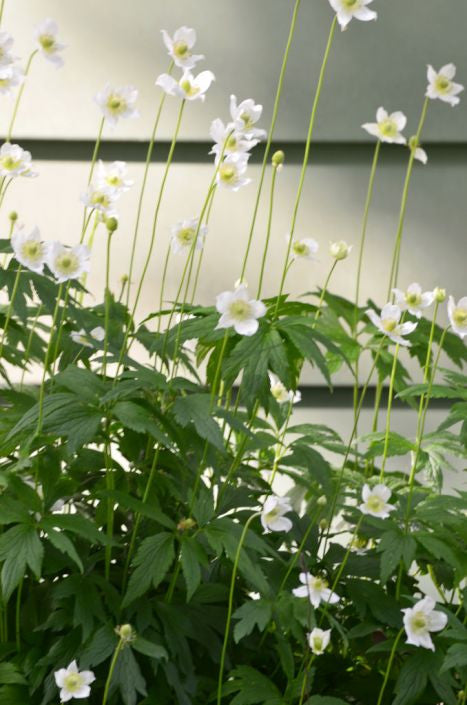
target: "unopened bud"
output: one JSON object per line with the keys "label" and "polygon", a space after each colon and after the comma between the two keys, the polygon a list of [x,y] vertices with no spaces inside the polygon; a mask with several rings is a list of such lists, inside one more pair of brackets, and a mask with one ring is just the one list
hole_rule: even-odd
{"label": "unopened bud", "polygon": [[329,249],[330,255],[337,260],[342,260],[348,257],[352,247],[348,245],[345,241],[341,240],[342,241],[331,242]]}
{"label": "unopened bud", "polygon": [[327,499],[325,495],[323,495],[318,498],[317,503],[318,506],[322,507],[326,506],[327,502]]}
{"label": "unopened bud", "polygon": [[121,276],[120,281],[123,285],[124,284],[128,283],[129,279],[129,276],[126,274],[125,274]]}
{"label": "unopened bud", "polygon": [[116,634],[118,635],[122,642],[128,643],[132,641],[136,638],[136,633],[131,625],[132,624],[124,624],[119,626],[115,630]]}
{"label": "unopened bud", "polygon": [[324,518],[320,520],[319,525],[320,529],[323,530],[327,529],[329,527],[329,523],[327,519]]}
{"label": "unopened bud", "polygon": [[196,526],[196,522],[194,519],[190,518],[186,518],[184,519],[183,519],[178,523],[177,528],[180,531],[185,531],[193,528]]}
{"label": "unopened bud", "polygon": [[117,218],[113,217],[108,217],[110,218],[106,218],[105,223],[107,229],[109,233],[113,233],[118,227],[118,222]]}
{"label": "unopened bud", "polygon": [[435,288],[433,292],[435,300],[438,303],[443,303],[446,299],[446,291],[444,288],[436,287]]}
{"label": "unopened bud", "polygon": [[283,151],[281,150],[277,150],[273,155],[271,160],[272,164],[272,165],[276,170],[280,170],[282,167],[285,159],[285,155]]}
{"label": "unopened bud", "polygon": [[16,222],[16,221],[18,218],[18,213],[15,211],[11,211],[8,217],[12,223]]}

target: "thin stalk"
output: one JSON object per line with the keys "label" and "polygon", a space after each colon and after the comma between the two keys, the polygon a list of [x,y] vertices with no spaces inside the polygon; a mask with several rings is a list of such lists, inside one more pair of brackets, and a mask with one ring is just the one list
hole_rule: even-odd
{"label": "thin stalk", "polygon": [[115,649],[111,662],[107,679],[105,685],[102,703],[102,705],[106,705],[112,678],[117,661],[121,650],[125,642],[120,638],[118,643]]}
{"label": "thin stalk", "polygon": [[[198,262],[191,296],[190,300],[190,304],[193,304],[195,297],[199,280],[200,273],[203,259],[205,251],[205,243],[203,243],[203,246],[199,253]],[[205,221],[205,226],[208,226],[214,200],[215,189],[213,189],[210,202],[207,211]]]}
{"label": "thin stalk", "polygon": [[110,259],[112,235],[114,231],[108,230],[106,253],[105,287],[105,309],[104,326],[105,332],[104,339],[103,352],[102,375],[105,380],[106,375],[109,331],[110,317],[110,291],[109,287],[110,273]]}
{"label": "thin stalk", "polygon": [[19,284],[22,268],[21,264],[18,264],[18,268],[16,274],[13,286],[11,297],[7,311],[4,325],[0,342],[0,361],[3,354],[4,343],[6,339],[7,330],[13,313],[13,309],[16,296]]}
{"label": "thin stalk", "polygon": [[42,312],[44,304],[40,303],[37,310],[28,338],[27,346],[25,350],[23,368],[20,383],[20,389],[22,389],[24,385],[24,380],[27,366],[29,361],[33,338],[37,324],[37,322]]}
{"label": "thin stalk", "polygon": [[388,451],[390,430],[391,424],[390,424],[393,394],[395,378],[397,366],[398,354],[400,346],[397,342],[395,349],[388,393],[388,402],[386,418],[385,436],[382,461],[380,475],[380,482],[383,481]]}
{"label": "thin stalk", "polygon": [[[9,187],[13,181],[13,178],[10,178],[6,183],[2,182],[2,187],[0,190],[0,209],[3,205],[4,198]],[[10,234],[10,239],[11,237],[11,233],[14,226],[14,223],[12,223]],[[6,178],[5,176],[4,179]]]}
{"label": "thin stalk", "polygon": [[102,117],[99,125],[98,132],[91,160],[90,171],[89,170],[87,185],[89,186],[92,180],[97,159],[99,151],[102,138],[103,130],[105,122],[105,117]]}
{"label": "thin stalk", "polygon": [[18,586],[16,600],[15,623],[15,631],[16,649],[19,654],[21,647],[21,600],[23,588],[24,581],[23,577],[22,577]]}
{"label": "thin stalk", "polygon": [[381,705],[390,674],[398,644],[404,632],[403,627],[398,633],[395,640],[392,648],[390,654],[384,678],[383,682],[378,698],[376,705]]}
{"label": "thin stalk", "polygon": [[277,168],[273,167],[272,173],[270,193],[268,217],[265,243],[263,253],[260,271],[257,294],[257,299],[260,299],[261,294],[265,267],[269,245],[271,231],[274,202],[274,194],[276,181],[278,170]]}
{"label": "thin stalk", "polygon": [[[161,312],[163,308],[164,295],[166,279],[167,275],[170,258],[171,250],[171,245],[169,241],[166,252],[166,257],[165,255],[163,270],[161,282],[161,287],[159,301],[159,312]],[[160,314],[158,318],[157,330],[159,333],[161,326],[161,321],[162,317]]]}
{"label": "thin stalk", "polygon": [[[111,542],[113,538],[114,514],[114,501],[110,496],[107,501],[107,521],[106,534],[108,541],[105,547],[105,579],[108,581],[110,577],[110,571],[112,547]],[[104,445],[104,459],[106,472],[105,476],[106,484],[106,489],[111,491],[114,490],[114,479],[112,467],[110,443],[108,436],[109,431],[107,422],[106,435],[106,439]]]}
{"label": "thin stalk", "polygon": [[5,0],[1,0],[0,7],[0,26],[2,21],[3,15],[4,7],[5,3]]}
{"label": "thin stalk", "polygon": [[[91,252],[93,245],[96,231],[100,221],[98,212],[96,212],[92,228],[88,239],[87,246]],[[86,271],[82,276],[81,283],[85,289],[86,286],[88,274]],[[78,299],[80,304],[82,305],[85,293],[84,291],[81,291]],[[86,223],[85,220],[85,228],[83,232],[85,233],[89,224],[91,216],[93,212],[92,210]]]}
{"label": "thin stalk", "polygon": [[49,365],[50,355],[52,348],[53,332],[55,328],[57,321],[63,289],[63,283],[61,283],[58,290],[56,303],[53,314],[49,340],[47,346],[41,383],[39,394],[39,403],[38,421],[35,436],[39,435],[42,429],[43,419],[43,408],[45,388],[45,381]]}
{"label": "thin stalk", "polygon": [[290,400],[288,406],[287,414],[283,430],[278,440],[278,450],[276,451],[271,476],[269,482],[271,489],[278,469],[279,463],[284,454],[281,451],[288,428],[294,403],[293,400]]}
{"label": "thin stalk", "polygon": [[13,111],[6,138],[6,142],[10,142],[19,107],[26,83],[26,78],[28,75],[34,58],[38,52],[38,49],[35,49],[30,55],[27,62],[24,73],[24,79],[18,91]]}
{"label": "thin stalk", "polygon": [[339,260],[335,259],[326,278],[320,297],[317,309],[315,313],[315,318],[314,316],[315,324],[317,320],[318,320],[324,300],[325,295],[329,285],[330,280],[338,261]]}
{"label": "thin stalk", "polygon": [[241,272],[240,280],[244,279],[247,263],[252,242],[266,170],[274,132],[277,119],[285,74],[289,57],[290,50],[297,22],[298,12],[301,0],[296,0],[294,8],[288,37],[284,53],[277,86],[270,127],[264,153],[261,171],[255,203],[252,220]]}
{"label": "thin stalk", "polygon": [[[310,148],[318,105],[324,81],[325,72],[337,23],[337,14],[332,22],[321,67],[310,118],[302,167],[292,217],[286,262],[288,262],[299,209],[305,178],[309,158]],[[279,305],[280,298],[283,292],[286,275],[286,268],[284,266],[274,316],[276,318]]]}

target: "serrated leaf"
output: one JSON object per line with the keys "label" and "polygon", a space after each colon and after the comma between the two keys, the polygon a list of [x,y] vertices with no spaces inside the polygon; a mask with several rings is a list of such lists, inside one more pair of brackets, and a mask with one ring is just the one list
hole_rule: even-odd
{"label": "serrated leaf", "polygon": [[172,534],[166,532],[162,532],[154,536],[146,538],[141,544],[134,559],[133,564],[135,568],[130,577],[128,588],[123,601],[122,606],[126,606],[149,590],[151,586],[155,589],[164,578],[175,556],[174,547],[174,538]]}
{"label": "serrated leaf", "polygon": [[82,562],[72,542],[65,533],[52,529],[48,531],[47,538],[53,546],[63,553],[67,554],[76,564],[82,573],[84,570]]}
{"label": "serrated leaf", "polygon": [[233,617],[239,620],[234,628],[234,639],[237,644],[244,636],[249,635],[257,625],[260,632],[263,632],[270,620],[272,615],[272,607],[271,603],[265,600],[260,599],[258,600],[252,600],[246,603],[236,610]]}
{"label": "serrated leaf", "polygon": [[188,603],[201,582],[201,563],[207,563],[207,558],[201,546],[194,537],[187,536],[183,538],[181,546],[181,563],[183,575],[186,582],[187,592],[186,600]]}
{"label": "serrated leaf", "polygon": [[165,659],[163,660],[168,660],[168,654],[165,648],[159,644],[154,643],[148,640],[138,636],[134,642],[133,641],[131,645],[133,649],[153,659],[158,660]]}
{"label": "serrated leaf", "polygon": [[198,434],[220,450],[224,451],[224,440],[219,426],[214,420],[212,415],[210,394],[192,394],[184,397],[178,397],[175,402],[173,408],[176,420],[184,427],[193,422]]}
{"label": "serrated leaf", "polygon": [[412,536],[408,535],[397,529],[393,529],[384,533],[378,546],[377,549],[381,554],[381,583],[386,583],[388,579],[402,559],[408,569],[414,557],[416,548],[416,543]]}

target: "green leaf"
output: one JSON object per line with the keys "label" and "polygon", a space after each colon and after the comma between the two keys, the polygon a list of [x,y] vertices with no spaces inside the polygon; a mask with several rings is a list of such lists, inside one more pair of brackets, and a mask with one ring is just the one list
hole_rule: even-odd
{"label": "green leaf", "polygon": [[130,401],[119,401],[113,408],[112,413],[124,426],[138,433],[148,433],[152,436],[165,447],[171,447],[170,441],[166,435],[159,427],[155,421],[155,417],[147,409],[140,405]]}
{"label": "green leaf", "polygon": [[201,564],[207,564],[207,557],[202,547],[194,537],[186,536],[182,538],[181,551],[181,561],[182,571],[185,579],[187,590],[186,600],[189,601],[198,587],[201,581]]}
{"label": "green leaf", "polygon": [[49,531],[57,528],[67,530],[77,534],[85,538],[91,543],[107,544],[109,542],[104,532],[100,530],[88,519],[78,514],[54,514],[43,518],[39,524],[47,531]]}
{"label": "green leaf", "polygon": [[40,579],[44,549],[37,533],[33,527],[25,524],[20,524],[11,528],[0,536],[0,560],[4,560],[1,577],[2,581],[3,598],[7,601],[23,577],[27,565],[39,580]]}
{"label": "green leaf", "polygon": [[184,397],[178,397],[175,402],[173,408],[176,419],[182,426],[186,427],[189,423],[193,423],[199,436],[207,440],[213,445],[220,450],[224,451],[224,440],[219,426],[214,420],[212,416],[211,403],[211,397],[207,394],[192,394]]}
{"label": "green leaf", "polygon": [[281,694],[277,687],[269,678],[250,666],[243,665],[238,667],[229,674],[229,679],[223,688],[223,692],[227,695],[237,691],[237,695],[231,700],[231,705],[254,705],[259,704],[276,705],[280,705],[284,702]]}
{"label": "green leaf", "polygon": [[244,636],[249,635],[257,625],[260,632],[263,632],[272,617],[272,607],[271,603],[262,599],[258,600],[252,600],[246,603],[236,610],[233,617],[239,620],[234,629],[234,639],[237,644]]}
{"label": "green leaf", "polygon": [[167,532],[163,532],[143,540],[140,546],[133,562],[135,569],[131,575],[127,591],[123,601],[122,606],[126,606],[139,597],[148,591],[150,587],[156,588],[164,578],[174,559],[175,554],[174,549],[174,539],[173,535]]}
{"label": "green leaf", "polygon": [[398,677],[395,688],[396,697],[391,705],[411,705],[416,702],[425,690],[430,672],[439,670],[439,657],[435,654],[425,650],[419,650],[417,653],[407,659],[403,664]]}
{"label": "green leaf", "polygon": [[16,665],[12,663],[5,662],[0,664],[0,684],[17,684],[22,685],[27,684],[27,682],[23,675],[20,673]]}
{"label": "green leaf", "polygon": [[81,572],[84,572],[83,564],[72,542],[64,532],[51,529],[47,534],[47,538],[53,546],[63,553],[67,554],[76,564]]}
{"label": "green leaf", "polygon": [[168,654],[165,648],[159,644],[154,643],[148,640],[138,636],[135,641],[131,643],[132,648],[139,652],[156,660],[160,660],[163,659],[168,660]]}
{"label": "green leaf", "polygon": [[112,680],[112,686],[118,686],[124,705],[136,705],[139,693],[143,696],[147,696],[146,686],[146,682],[142,675],[138,664],[131,648],[126,648],[121,651],[116,664]]}
{"label": "green leaf", "polygon": [[[390,457],[398,455],[404,455],[415,450],[415,445],[410,441],[399,434],[391,431],[388,436],[387,456]],[[366,442],[371,441],[368,450],[365,455],[369,458],[374,458],[383,455],[385,446],[385,432],[379,432],[363,435],[358,441]]]}
{"label": "green leaf", "polygon": [[67,368],[55,377],[55,382],[58,386],[63,387],[71,391],[85,401],[94,402],[104,396],[108,385],[96,374],[85,368],[78,367],[75,365],[69,365]]}
{"label": "green leaf", "polygon": [[429,533],[419,532],[415,534],[415,539],[430,553],[438,559],[440,559],[449,564],[459,572],[464,573],[463,566],[450,546],[444,541]]}
{"label": "green leaf", "polygon": [[306,701],[305,705],[347,705],[347,703],[342,699],[329,696],[314,695]]}
{"label": "green leaf", "polygon": [[415,555],[416,543],[412,536],[407,535],[398,529],[394,529],[384,533],[378,546],[377,550],[382,553],[380,566],[381,574],[381,581],[384,585],[390,576],[398,565],[402,559],[408,569],[409,568]]}
{"label": "green leaf", "polygon": [[461,643],[457,643],[459,644],[454,644],[449,647],[440,672],[443,672],[453,667],[460,668],[467,666],[467,644]]}
{"label": "green leaf", "polygon": [[92,666],[96,666],[108,659],[114,651],[118,643],[118,638],[114,630],[109,625],[103,625],[91,637],[80,657],[80,664],[82,668],[86,669]]}

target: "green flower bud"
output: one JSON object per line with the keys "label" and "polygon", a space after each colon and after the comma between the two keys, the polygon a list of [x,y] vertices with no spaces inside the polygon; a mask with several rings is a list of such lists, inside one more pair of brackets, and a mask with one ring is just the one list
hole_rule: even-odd
{"label": "green flower bud", "polygon": [[323,530],[327,529],[329,527],[329,523],[327,519],[324,518],[320,520],[319,525],[320,529]]}
{"label": "green flower bud", "polygon": [[16,211],[12,211],[11,213],[10,211],[9,218],[12,223],[14,223],[18,218],[18,214]]}
{"label": "green flower bud", "polygon": [[318,506],[322,507],[326,506],[327,502],[327,499],[325,495],[323,495],[318,498],[317,503]]}
{"label": "green flower bud", "polygon": [[442,288],[438,287],[435,287],[434,292],[435,301],[439,303],[443,303],[446,299],[446,290]]}
{"label": "green flower bud", "polygon": [[273,155],[271,160],[273,168],[277,169],[281,168],[283,164],[285,159],[285,155],[283,151],[281,150],[277,150]]}
{"label": "green flower bud", "polygon": [[106,218],[105,223],[107,229],[109,233],[113,233],[118,227],[118,220],[114,217],[109,217],[111,218]]}
{"label": "green flower bud", "polygon": [[124,624],[117,627],[115,631],[119,637],[123,642],[128,643],[135,640],[136,636],[136,633],[131,625],[132,624]]}
{"label": "green flower bud", "polygon": [[180,531],[185,531],[193,528],[196,526],[196,522],[194,519],[190,518],[186,518],[184,519],[183,519],[178,523],[177,528]]}

